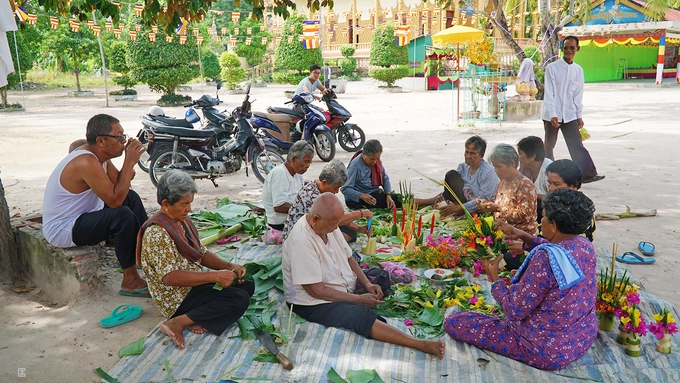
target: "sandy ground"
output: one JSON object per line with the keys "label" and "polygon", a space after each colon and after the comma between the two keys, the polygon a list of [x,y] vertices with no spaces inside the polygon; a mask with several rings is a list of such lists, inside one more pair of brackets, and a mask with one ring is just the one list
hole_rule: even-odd
{"label": "sandy ground", "polygon": [[[619,243],[619,253],[636,250],[637,243],[642,240],[654,242],[657,250],[656,263],[651,266],[632,266],[633,272],[653,294],[680,307],[677,278],[672,269],[680,265],[680,253],[675,246],[679,226],[678,179],[675,166],[680,138],[677,128],[677,112],[680,101],[680,88],[674,84],[659,88],[648,82],[586,84],[584,120],[593,137],[586,142],[600,174],[606,175],[606,180],[584,186],[582,190],[595,202],[599,213],[623,213],[627,204],[635,210],[658,209],[658,217],[597,222],[595,246],[611,248],[613,240]],[[0,287],[0,382],[76,381],[81,382],[97,380],[92,369],[102,366],[107,371],[118,361],[117,351],[123,346],[147,334],[162,318],[150,299],[126,298],[116,294],[122,276],[104,266],[107,289],[77,299],[65,306],[57,307],[39,290],[20,295],[10,291],[7,281]],[[339,95],[339,102],[354,114],[352,121],[359,124],[370,138],[379,138],[384,146],[383,160],[394,185],[400,180],[410,181],[416,196],[432,196],[438,192],[437,186],[408,168],[413,168],[438,179],[463,160],[463,143],[470,135],[479,134],[489,141],[489,150],[499,143],[515,144],[523,137],[530,135],[544,136],[540,121],[458,127],[452,120],[453,94],[447,91],[392,94],[382,92],[372,80],[349,84],[347,95]],[[138,118],[160,96],[139,85],[140,96],[137,102],[111,102],[107,109],[103,89],[95,89],[95,97],[77,99],[66,96],[68,89],[19,93],[10,91],[10,100],[27,105],[27,113],[0,114],[0,172],[12,214],[25,216],[41,212],[45,181],[57,163],[65,156],[69,143],[84,136],[86,122],[93,114],[106,113],[119,117],[128,134],[136,134],[141,125]],[[260,200],[261,184],[242,170],[219,180],[217,189],[207,180],[198,181],[199,193],[194,203],[194,210],[213,207],[216,198],[228,196],[234,200]],[[108,330],[99,327],[97,322],[121,303],[141,304],[146,312],[139,320]],[[268,105],[283,105],[285,86],[271,86],[267,88],[253,88],[254,110],[264,111]],[[146,174],[138,170],[133,186],[153,209],[155,203],[155,189]],[[243,95],[221,95],[229,111],[239,104]],[[324,164],[317,158],[305,176],[309,179],[317,176]],[[195,98],[205,93],[214,93],[214,88],[196,85],[189,95]],[[570,158],[561,137],[555,151],[556,158]],[[336,157],[347,162],[352,155],[338,147]],[[166,108],[166,115],[182,116],[184,109]],[[106,266],[115,264],[114,257],[101,260]],[[17,377],[22,368],[27,378]]]}

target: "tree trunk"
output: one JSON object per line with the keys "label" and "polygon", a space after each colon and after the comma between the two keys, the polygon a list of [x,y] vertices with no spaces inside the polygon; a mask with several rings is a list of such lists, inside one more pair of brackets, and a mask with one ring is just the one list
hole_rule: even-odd
{"label": "tree trunk", "polygon": [[[551,12],[549,0],[540,0],[541,20],[541,32],[543,36],[548,36],[548,40],[542,42],[543,69],[545,69],[547,65],[559,59],[559,31],[561,30],[560,21],[560,16],[559,12],[555,12],[555,20],[551,21]],[[538,88],[537,99],[544,99],[544,87],[542,83]]]}
{"label": "tree trunk", "polygon": [[76,77],[77,91],[77,92],[81,92],[81,88],[79,80],[79,73],[80,73],[78,65],[76,53],[75,49],[72,49],[72,53],[74,62],[74,72]]}
{"label": "tree trunk", "polygon": [[491,17],[487,15],[491,21],[495,24],[495,26],[499,31],[504,42],[515,52],[517,59],[521,62],[526,56],[524,51],[517,43],[514,39],[509,31],[507,23],[506,17],[503,10],[503,2],[500,0],[491,0],[495,10],[496,14],[496,18]]}
{"label": "tree trunk", "polygon": [[7,92],[8,88],[9,87],[5,86],[1,88],[0,89],[0,95],[1,101],[4,107],[6,108],[8,107],[7,96]]}
{"label": "tree trunk", "polygon": [[23,270],[19,256],[18,249],[14,233],[11,226],[10,221],[9,209],[6,201],[4,188],[0,178],[0,279],[7,280],[11,280],[20,276]]}

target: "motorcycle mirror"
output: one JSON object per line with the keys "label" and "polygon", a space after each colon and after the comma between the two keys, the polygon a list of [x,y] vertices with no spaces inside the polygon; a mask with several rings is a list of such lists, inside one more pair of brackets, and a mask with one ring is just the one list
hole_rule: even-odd
{"label": "motorcycle mirror", "polygon": [[336,89],[337,86],[335,85],[331,85],[331,89]]}
{"label": "motorcycle mirror", "polygon": [[251,85],[250,83],[247,85],[246,94],[249,94],[251,87]]}
{"label": "motorcycle mirror", "polygon": [[222,81],[218,81],[216,85],[217,89],[218,92],[221,89],[222,85]]}

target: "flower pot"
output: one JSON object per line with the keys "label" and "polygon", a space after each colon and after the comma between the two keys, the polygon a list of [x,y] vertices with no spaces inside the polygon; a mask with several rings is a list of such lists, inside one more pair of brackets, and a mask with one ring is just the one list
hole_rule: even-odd
{"label": "flower pot", "polygon": [[656,344],[656,350],[661,353],[668,354],[672,353],[671,352],[671,335],[669,334],[665,334],[663,338]]}
{"label": "flower pot", "polygon": [[626,339],[626,346],[625,353],[630,356],[637,357],[641,355],[641,351],[640,347],[641,339],[640,335],[635,333],[630,333]]}
{"label": "flower pot", "polygon": [[614,327],[614,319],[612,315],[602,315],[602,313],[599,317],[598,328],[601,330],[606,332],[613,331]]}
{"label": "flower pot", "polygon": [[631,333],[620,329],[618,336],[617,334],[617,343],[624,345],[626,345],[627,338],[629,337]]}

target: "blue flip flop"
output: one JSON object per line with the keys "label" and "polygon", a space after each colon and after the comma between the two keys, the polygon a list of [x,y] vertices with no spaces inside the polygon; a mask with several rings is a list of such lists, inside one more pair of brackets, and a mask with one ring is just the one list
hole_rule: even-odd
{"label": "blue flip flop", "polygon": [[616,259],[617,261],[628,264],[638,264],[643,265],[641,264],[647,265],[655,263],[655,259],[646,259],[635,253],[631,252],[626,252],[621,256],[617,256]]}
{"label": "blue flip flop", "polygon": [[653,243],[649,242],[642,241],[638,243],[638,248],[642,253],[643,255],[648,256],[654,256],[655,254],[655,247]]}
{"label": "blue flip flop", "polygon": [[151,296],[148,290],[148,287],[144,287],[132,292],[125,291],[123,290],[119,290],[119,294],[125,296],[134,297],[147,298],[151,298]]}
{"label": "blue flip flop", "polygon": [[138,318],[142,315],[143,311],[142,306],[133,306],[124,304],[115,308],[110,316],[101,320],[100,323],[101,327],[105,328],[109,328],[113,327],[129,322]]}

